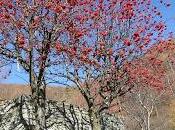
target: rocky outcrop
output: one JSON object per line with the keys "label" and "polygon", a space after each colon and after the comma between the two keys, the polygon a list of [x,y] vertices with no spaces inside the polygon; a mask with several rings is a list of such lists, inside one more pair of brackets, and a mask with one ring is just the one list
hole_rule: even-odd
{"label": "rocky outcrop", "polygon": [[[46,103],[46,118],[47,130],[91,130],[90,126],[89,121],[88,113],[84,110],[74,106],[65,104],[66,103],[59,103],[55,101],[47,100]],[[32,124],[33,126],[35,124],[33,111],[31,103],[31,99],[30,96],[22,96],[13,100],[5,101],[4,101],[0,103],[0,130],[24,130],[32,128]],[[104,114],[102,120],[103,124],[102,128],[105,130],[122,130],[124,129],[122,124],[120,120],[117,118],[108,114]]]}

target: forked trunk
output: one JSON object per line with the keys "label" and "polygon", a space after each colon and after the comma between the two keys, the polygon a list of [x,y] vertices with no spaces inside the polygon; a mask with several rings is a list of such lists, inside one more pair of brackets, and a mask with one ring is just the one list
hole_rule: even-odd
{"label": "forked trunk", "polygon": [[45,110],[45,86],[40,86],[34,85],[32,88],[32,98],[34,113],[34,128],[35,126],[34,130],[46,130],[46,125]]}

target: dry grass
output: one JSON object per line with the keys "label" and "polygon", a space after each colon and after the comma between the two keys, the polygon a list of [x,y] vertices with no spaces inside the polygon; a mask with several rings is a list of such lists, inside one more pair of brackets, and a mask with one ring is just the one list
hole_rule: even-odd
{"label": "dry grass", "polygon": [[[61,102],[63,101],[69,104],[77,105],[77,106],[81,107],[85,106],[85,102],[80,93],[74,88],[57,87],[47,87],[46,91],[46,95],[48,99],[55,100]],[[0,84],[0,100],[9,100],[24,94],[28,95],[32,94],[30,92],[30,87],[28,86],[16,84]]]}

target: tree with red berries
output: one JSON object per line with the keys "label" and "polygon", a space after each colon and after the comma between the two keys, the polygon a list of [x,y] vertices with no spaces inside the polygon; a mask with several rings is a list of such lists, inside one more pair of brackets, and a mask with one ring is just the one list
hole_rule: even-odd
{"label": "tree with red berries", "polygon": [[2,0],[0,3],[0,33],[1,37],[0,46],[0,50],[1,60],[9,64],[18,64],[28,74],[31,90],[36,123],[32,124],[34,128],[25,123],[27,129],[43,130],[47,128],[45,113],[45,90],[46,84],[53,82],[68,85],[75,85],[79,90],[87,103],[91,126],[93,130],[101,130],[101,115],[113,106],[113,101],[116,97],[124,95],[134,87],[130,85],[130,74],[129,76],[125,65],[145,53],[155,41],[161,40],[163,33],[166,28],[165,24],[161,19],[161,14],[151,1],[151,0],[95,0],[85,0],[81,1],[77,0],[65,0],[61,1],[55,0]]}
{"label": "tree with red berries", "polygon": [[[68,42],[65,42],[65,37],[59,40],[56,46],[58,58],[62,64],[62,69],[55,68],[49,73],[57,77],[61,77],[65,78],[63,84],[74,85],[78,88],[87,103],[91,125],[93,130],[100,130],[102,125],[101,120],[103,113],[111,111],[116,105],[113,101],[118,97],[122,97],[134,87],[133,82],[133,75],[136,79],[141,74],[145,74],[139,71],[148,71],[146,70],[140,70],[136,73],[130,73],[130,71],[133,66],[132,61],[142,57],[148,52],[152,45],[156,42],[162,41],[166,27],[161,14],[157,7],[153,5],[152,1],[148,0],[147,1],[141,0],[121,0],[117,1],[113,0],[99,0],[95,1],[84,1],[76,4],[83,7],[76,20],[72,22],[72,27],[67,29],[70,30]],[[150,82],[159,88],[163,87],[155,82],[150,81],[158,77],[151,78],[149,77]],[[60,83],[57,78],[51,77],[54,83]],[[78,27],[83,28],[81,31],[77,31]],[[159,2],[165,5],[169,7],[169,4]],[[152,54],[153,59],[156,55]]]}
{"label": "tree with red berries", "polygon": [[[151,123],[151,116],[156,108],[157,104],[157,102],[160,102],[162,96],[165,94],[166,90],[165,80],[166,76],[166,69],[163,62],[160,58],[161,53],[159,51],[156,47],[152,47],[147,54],[140,58],[127,65],[129,76],[130,74],[130,85],[134,86],[130,93],[126,94],[126,95],[124,99],[121,98],[122,104],[121,103],[121,108],[123,108],[124,112],[126,112],[128,116],[129,117],[136,122],[135,128],[136,126],[138,127],[139,125],[139,129],[147,130],[151,130],[153,125],[155,128],[155,123],[154,125],[152,121]],[[155,118],[155,120],[159,120],[157,119]]]}
{"label": "tree with red berries", "polygon": [[[0,3],[0,54],[1,62],[3,62],[3,66],[11,67],[15,64],[28,74],[32,97],[33,106],[34,114],[35,112],[34,122],[30,124],[23,122],[24,128],[32,130],[44,130],[47,128],[45,112],[45,102],[46,96],[45,91],[46,85],[48,82],[45,76],[48,68],[51,68],[54,63],[58,63],[54,56],[57,54],[56,51],[58,52],[57,45],[58,42],[61,37],[66,37],[66,33],[70,31],[71,33],[76,30],[72,30],[72,19],[74,22],[76,11],[80,9],[77,6],[74,10],[76,3],[76,1],[68,1],[48,0],[42,1],[44,0],[1,0]],[[77,37],[82,34],[77,30]]]}

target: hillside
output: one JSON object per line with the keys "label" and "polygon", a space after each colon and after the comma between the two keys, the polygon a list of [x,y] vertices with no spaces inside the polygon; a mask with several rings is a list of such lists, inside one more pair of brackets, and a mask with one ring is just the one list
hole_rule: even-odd
{"label": "hillside", "polygon": [[[55,100],[61,102],[63,101],[69,104],[77,105],[81,107],[84,106],[85,106],[85,102],[81,96],[80,95],[79,91],[78,91],[74,88],[55,87],[47,87],[46,90],[46,95],[48,99]],[[21,95],[30,95],[30,87],[25,85],[15,84],[0,84],[0,100],[10,100],[15,98]]]}

